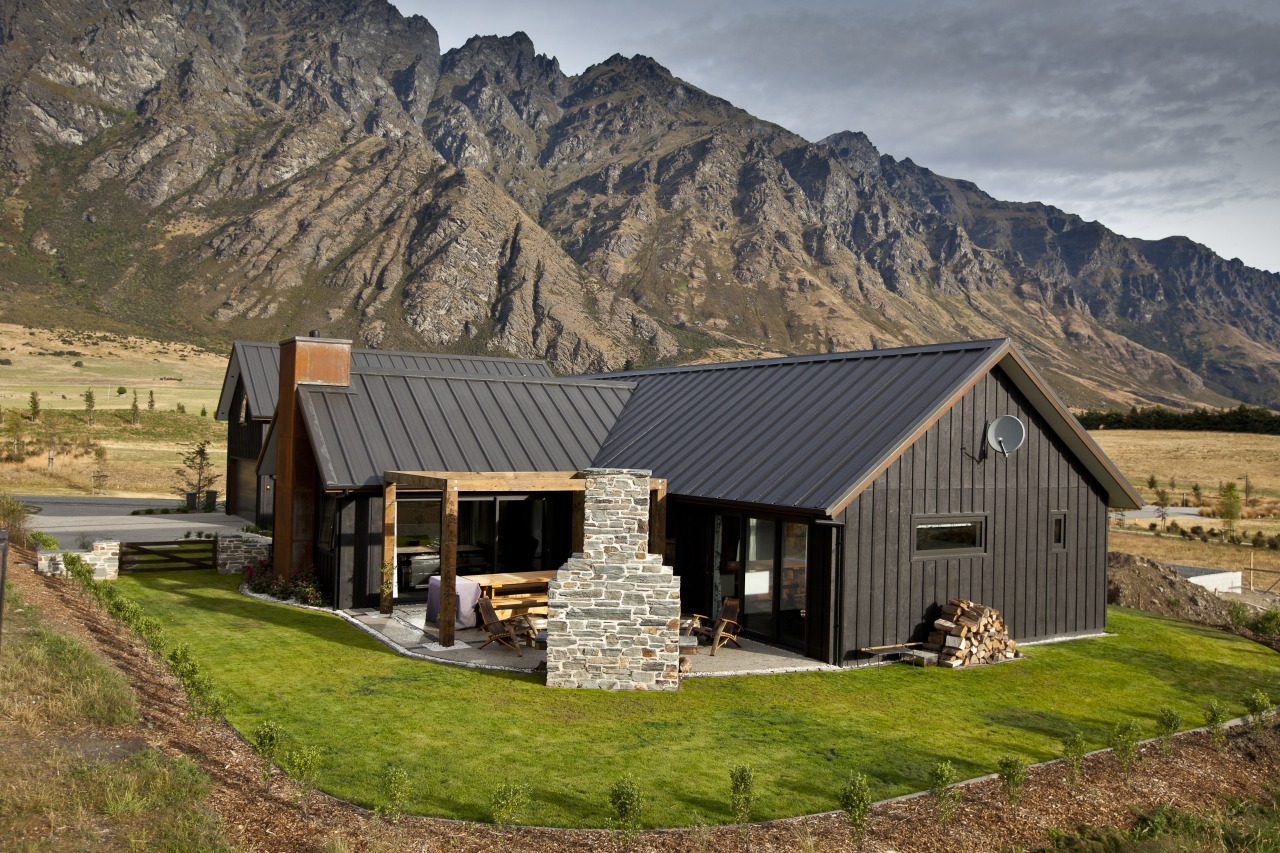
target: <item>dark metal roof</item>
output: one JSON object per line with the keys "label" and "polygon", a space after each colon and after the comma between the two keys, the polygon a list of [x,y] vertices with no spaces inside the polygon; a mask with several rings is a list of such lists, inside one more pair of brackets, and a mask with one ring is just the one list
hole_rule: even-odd
{"label": "dark metal roof", "polygon": [[[354,348],[351,355],[351,372],[391,372],[409,375],[437,374],[467,376],[500,376],[542,378],[553,378],[553,373],[544,361]],[[278,402],[279,372],[279,344],[264,342],[236,341],[233,348],[215,417],[227,421],[237,379],[243,377],[251,417],[258,420],[271,420]]]}
{"label": "dark metal roof", "polygon": [[881,462],[977,374],[988,369],[1009,344],[998,340],[636,371],[600,377],[635,382],[637,387],[606,441],[592,461],[593,466],[648,469],[667,480],[670,494],[829,513],[845,498],[851,487]]}
{"label": "dark metal roof", "polygon": [[631,383],[495,377],[472,377],[365,372],[352,374],[352,387],[308,386],[299,387],[299,404],[326,488],[351,488],[381,485],[384,471],[577,471],[589,466],[633,390]]}
{"label": "dark metal roof", "polygon": [[250,418],[254,420],[269,420],[274,416],[278,395],[279,349],[278,344],[242,341],[235,341],[233,346],[223,387],[215,413],[216,420],[227,420],[231,417],[230,407],[238,380],[244,380]]}

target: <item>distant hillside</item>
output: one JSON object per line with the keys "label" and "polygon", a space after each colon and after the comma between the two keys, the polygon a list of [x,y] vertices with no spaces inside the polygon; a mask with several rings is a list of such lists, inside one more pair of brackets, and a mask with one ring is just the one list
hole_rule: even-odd
{"label": "distant hillside", "polygon": [[1013,336],[1072,405],[1280,403],[1280,277],[1230,262],[1185,239],[1134,241],[1044,204],[998,202],[973,185],[880,153],[863,134],[847,132],[813,143],[679,80],[651,58],[614,56],[571,78],[520,35],[476,38],[441,57],[435,31],[423,18],[404,18],[384,0],[308,0],[102,3],[98,0],[33,0],[9,7],[0,23],[0,190],[0,283],[8,322],[67,322],[212,343],[236,336],[275,339],[314,328],[374,346],[498,352],[549,359],[559,371],[596,370],[757,352],[808,352],[1002,336]]}

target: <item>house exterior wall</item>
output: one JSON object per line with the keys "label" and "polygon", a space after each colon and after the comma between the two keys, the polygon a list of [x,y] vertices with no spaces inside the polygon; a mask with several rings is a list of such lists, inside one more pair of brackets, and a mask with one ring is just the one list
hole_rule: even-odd
{"label": "house exterior wall", "polygon": [[[997,367],[965,394],[864,492],[843,512],[843,564],[839,585],[839,659],[850,662],[859,648],[925,640],[930,624],[948,598],[968,598],[1001,610],[1015,639],[1025,640],[1093,632],[1106,626],[1106,494],[1029,405],[1010,380]],[[915,552],[916,523],[925,517],[958,516],[985,518],[985,553],[973,556],[932,558]],[[1019,417],[1028,429],[1024,446],[1006,458],[986,446],[987,423],[1006,413]],[[1056,547],[1051,539],[1055,512],[1064,520],[1065,547]]]}

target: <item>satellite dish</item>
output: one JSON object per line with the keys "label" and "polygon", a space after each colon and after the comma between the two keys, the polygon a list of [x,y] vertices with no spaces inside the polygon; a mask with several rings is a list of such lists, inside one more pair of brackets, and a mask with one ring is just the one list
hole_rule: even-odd
{"label": "satellite dish", "polygon": [[1026,439],[1026,426],[1014,415],[1005,415],[997,418],[989,424],[987,431],[987,441],[991,448],[999,452],[1007,458],[1009,454],[1020,448]]}

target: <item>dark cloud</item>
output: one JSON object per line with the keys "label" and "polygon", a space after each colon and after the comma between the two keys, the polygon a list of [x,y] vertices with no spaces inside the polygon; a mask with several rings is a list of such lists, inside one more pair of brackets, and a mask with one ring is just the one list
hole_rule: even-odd
{"label": "dark cloud", "polygon": [[1042,200],[1144,238],[1181,232],[1254,265],[1280,270],[1280,243],[1257,220],[1280,221],[1280,19],[1280,4],[1270,0],[1226,0],[1209,7],[1170,0],[1042,2],[1019,0],[901,3],[802,0],[785,4],[760,0],[697,3],[651,0],[644,5],[562,0],[497,0],[461,8],[403,0],[401,9],[421,12],[440,29],[443,47],[455,46],[474,32],[528,31],[540,51],[558,56],[568,74],[617,52],[649,54],[686,80],[813,140],[842,129],[863,130],[881,150],[975,182],[999,198]]}

